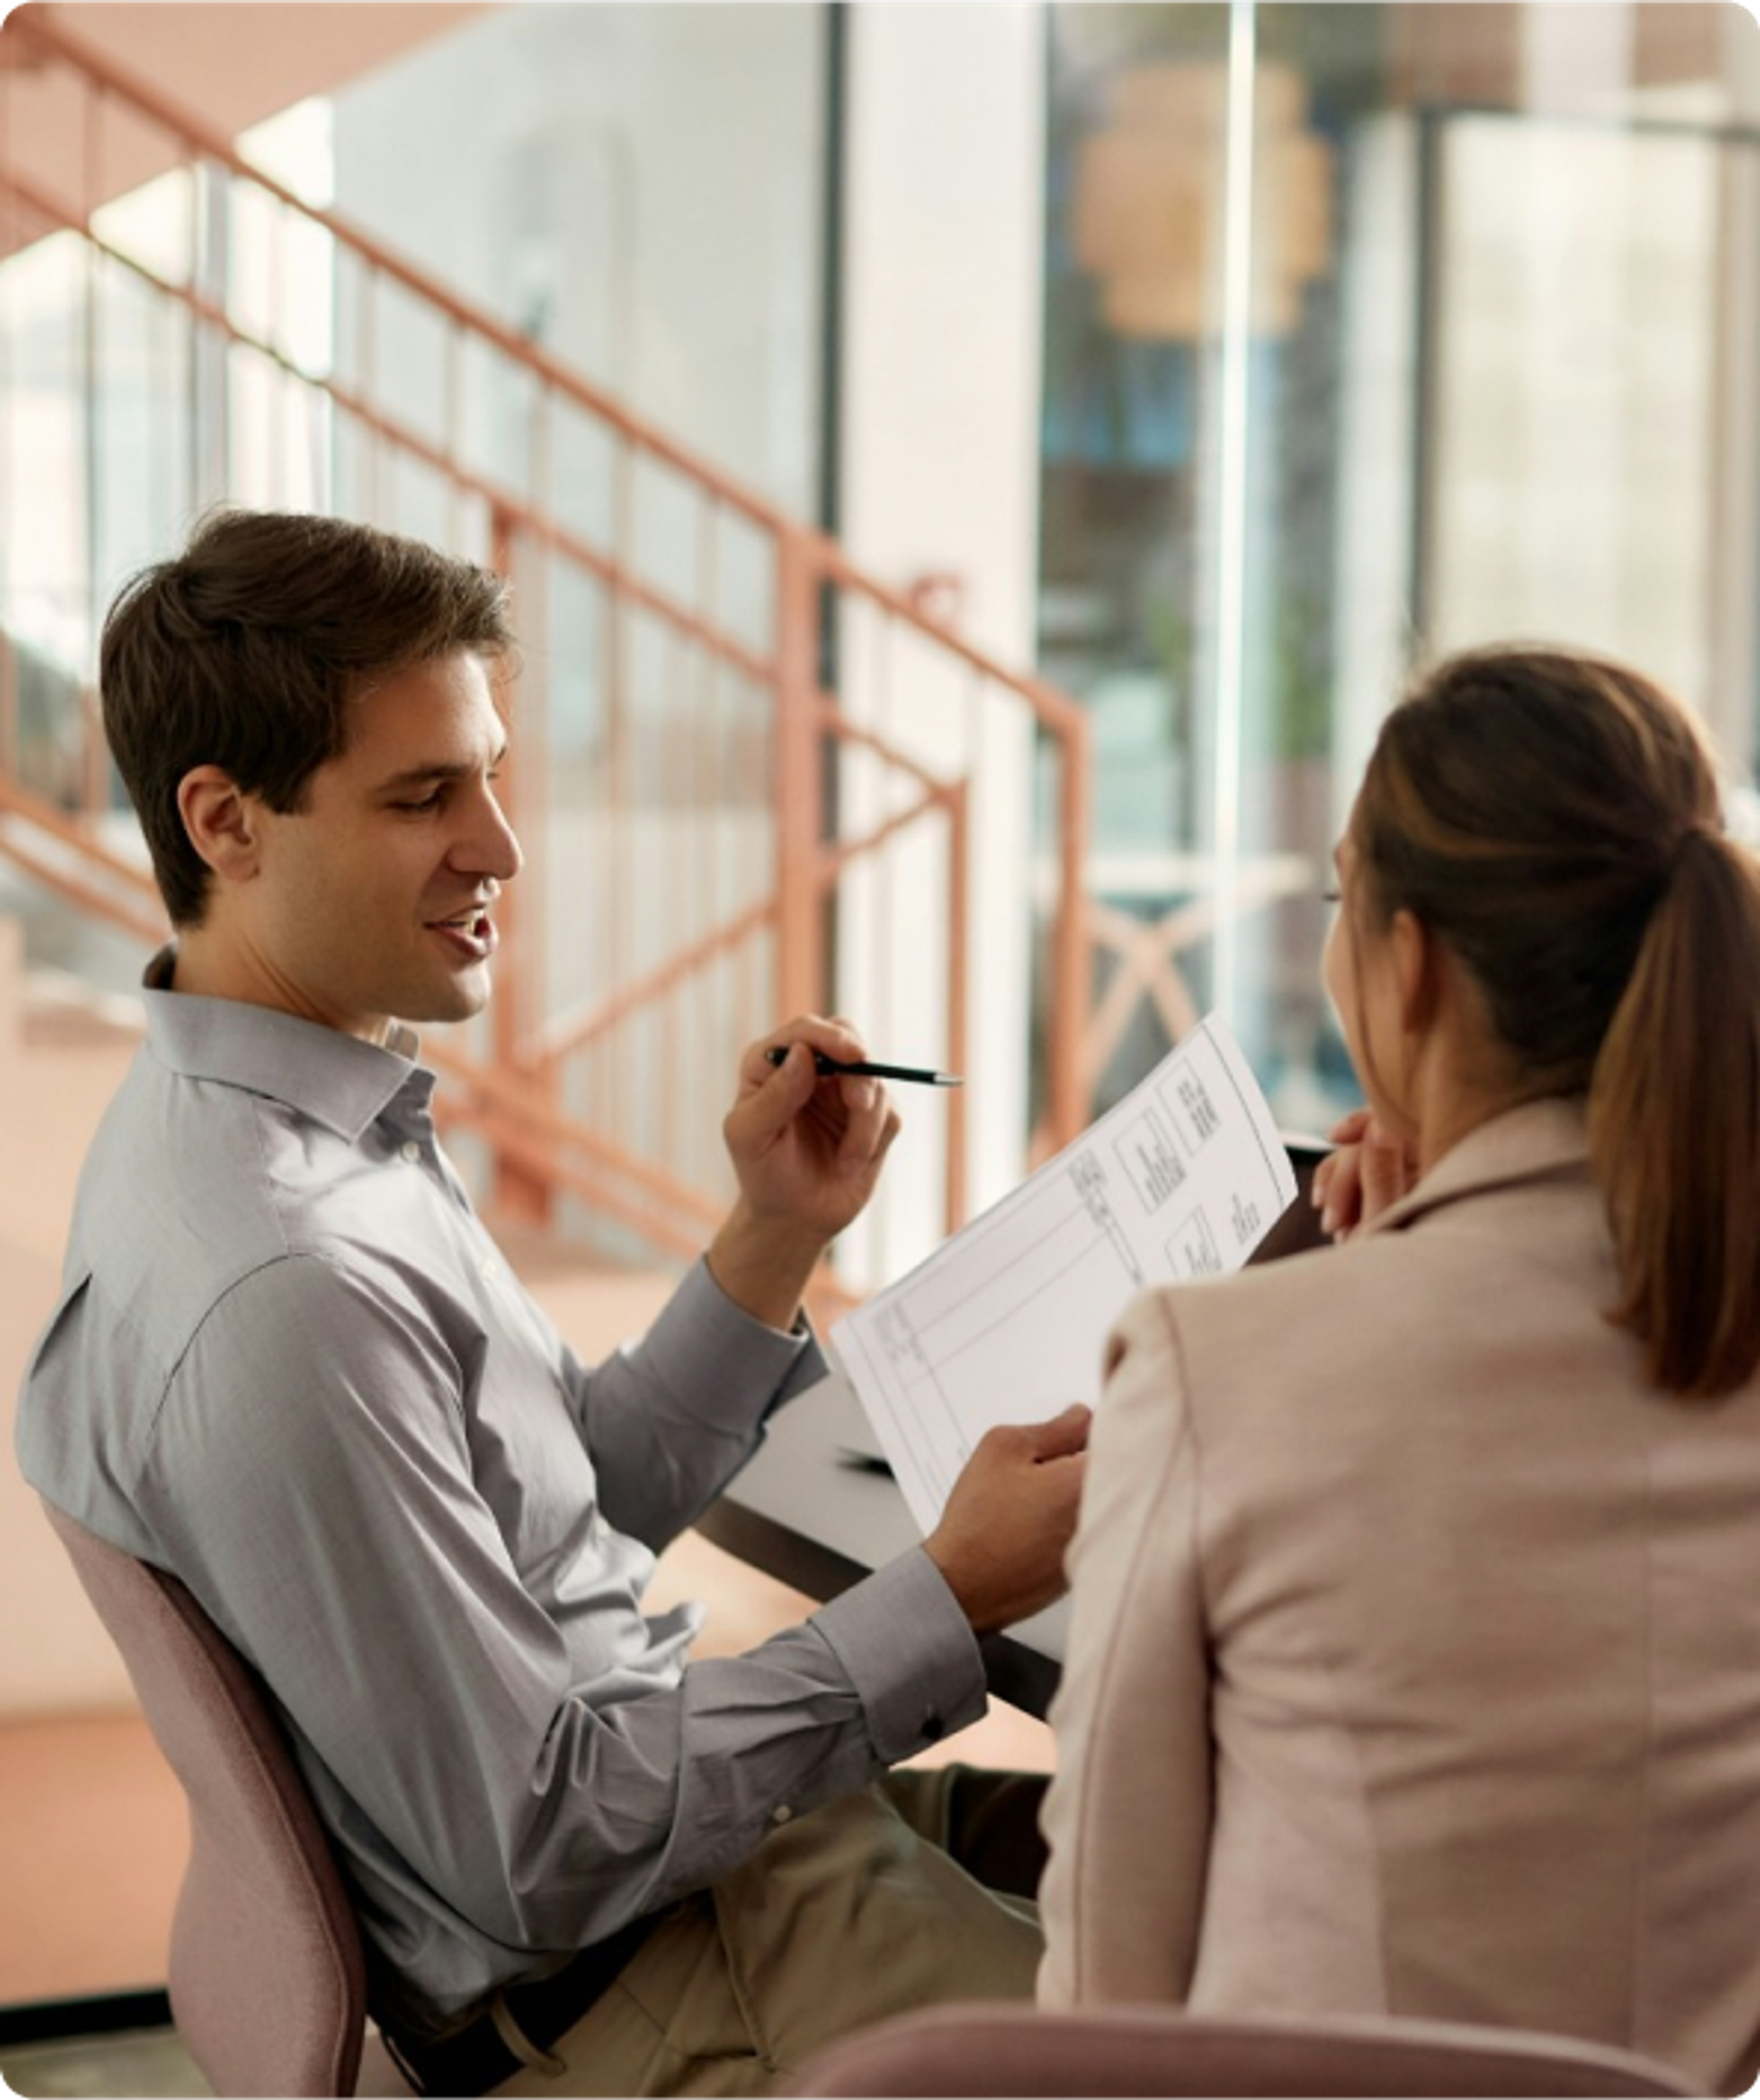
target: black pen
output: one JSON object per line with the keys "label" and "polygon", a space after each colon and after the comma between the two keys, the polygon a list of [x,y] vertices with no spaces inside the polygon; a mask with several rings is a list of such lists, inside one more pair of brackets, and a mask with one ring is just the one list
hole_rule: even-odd
{"label": "black pen", "polygon": [[[814,1053],[816,1072],[821,1076],[870,1076],[931,1086],[957,1087],[964,1083],[960,1076],[929,1070],[868,1061],[839,1061],[816,1050]],[[766,1052],[768,1062],[779,1067],[787,1057],[789,1046],[775,1046]]]}
{"label": "black pen", "polygon": [[890,1462],[881,1454],[847,1445],[839,1445],[837,1453],[838,1463],[848,1469],[883,1476],[892,1476],[894,1470]]}

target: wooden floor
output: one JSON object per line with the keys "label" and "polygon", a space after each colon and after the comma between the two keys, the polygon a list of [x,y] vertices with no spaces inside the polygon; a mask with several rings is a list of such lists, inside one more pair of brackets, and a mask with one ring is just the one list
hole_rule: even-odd
{"label": "wooden floor", "polygon": [[182,1794],[137,1713],[124,1713],[14,1721],[0,1727],[0,2002],[16,2003],[163,1984],[170,1908],[187,1847]]}

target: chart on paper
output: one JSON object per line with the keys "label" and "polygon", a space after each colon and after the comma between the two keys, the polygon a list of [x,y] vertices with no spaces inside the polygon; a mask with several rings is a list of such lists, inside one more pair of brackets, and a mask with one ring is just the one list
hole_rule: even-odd
{"label": "chart on paper", "polygon": [[1002,1423],[1039,1420],[1070,1403],[1097,1398],[1105,1335],[1132,1295],[1145,1286],[1222,1273],[1241,1265],[1294,1195],[1294,1180],[1269,1110],[1232,1035],[1211,1016],[1091,1129],[907,1275],[841,1321],[833,1339],[919,1525],[931,1529],[957,1472],[986,1429]]}

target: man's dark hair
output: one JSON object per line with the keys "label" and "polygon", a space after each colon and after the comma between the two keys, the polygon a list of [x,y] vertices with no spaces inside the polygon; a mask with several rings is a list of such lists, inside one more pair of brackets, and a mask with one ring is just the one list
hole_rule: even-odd
{"label": "man's dark hair", "polygon": [[212,764],[279,813],[298,810],[314,771],[343,752],[348,741],[347,703],[364,680],[464,651],[495,660],[513,650],[504,579],[410,539],[331,517],[227,510],[204,518],[180,556],[136,574],[119,593],[107,616],[101,643],[99,679],[104,721],[111,750],[142,824],[157,883],[175,925],[198,926],[205,911],[210,871],[190,843],[178,805],[179,784],[194,767]]}

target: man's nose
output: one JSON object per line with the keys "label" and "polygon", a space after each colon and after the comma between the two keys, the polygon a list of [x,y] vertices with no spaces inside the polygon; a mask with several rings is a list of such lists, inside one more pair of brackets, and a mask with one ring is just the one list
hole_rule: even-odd
{"label": "man's nose", "polygon": [[478,820],[455,846],[450,858],[462,871],[473,874],[486,874],[504,882],[516,877],[523,866],[524,857],[516,835],[493,794],[484,793]]}

